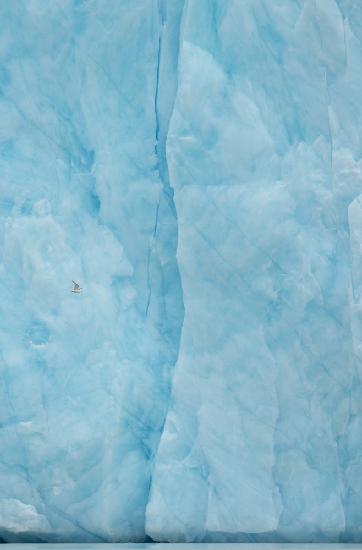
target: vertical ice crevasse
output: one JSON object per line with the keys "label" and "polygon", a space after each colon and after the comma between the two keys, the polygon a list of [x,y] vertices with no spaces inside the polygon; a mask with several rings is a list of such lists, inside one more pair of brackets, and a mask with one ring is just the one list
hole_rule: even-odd
{"label": "vertical ice crevasse", "polygon": [[158,163],[158,168],[160,179],[163,184],[167,194],[173,196],[173,191],[169,179],[166,149],[167,136],[176,96],[178,81],[178,62],[181,27],[181,22],[185,0],[176,0],[171,4],[164,0],[157,0],[157,4],[159,24],[158,56],[155,99],[156,135],[155,151]]}
{"label": "vertical ice crevasse", "polygon": [[[177,260],[178,226],[177,213],[173,198],[174,193],[170,180],[168,168],[166,147],[169,126],[174,106],[178,82],[178,64],[182,14],[184,9],[185,0],[174,0],[171,4],[165,0],[156,0],[155,4],[156,20],[159,27],[155,90],[155,146],[156,168],[162,187],[155,214],[154,241],[151,253],[157,256],[157,260],[161,266],[164,301],[164,307],[165,339],[171,340],[172,348],[169,365],[166,405],[164,411],[164,419],[160,433],[161,438],[171,395],[173,369],[177,361],[184,314],[183,296],[180,275]],[[150,290],[155,283],[150,280],[149,284]],[[151,294],[147,306],[147,313],[150,306]],[[152,473],[151,471],[150,490],[152,485]],[[158,453],[156,448],[154,456]]]}

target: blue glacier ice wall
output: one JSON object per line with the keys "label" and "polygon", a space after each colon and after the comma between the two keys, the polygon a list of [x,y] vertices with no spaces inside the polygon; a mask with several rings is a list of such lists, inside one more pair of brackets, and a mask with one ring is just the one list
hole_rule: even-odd
{"label": "blue glacier ice wall", "polygon": [[[177,227],[175,210],[165,171],[165,137],[173,101],[164,93],[163,112],[158,105],[160,42],[162,9],[156,3],[112,0],[92,2],[11,0],[0,3],[1,49],[1,147],[0,170],[1,192],[1,337],[0,526],[6,540],[27,540],[32,535],[39,540],[145,540],[145,508],[148,501],[153,459],[163,426],[170,395],[170,375],[177,356],[183,312],[181,289],[176,259]],[[174,78],[177,55],[163,61],[170,78]],[[72,278],[80,282],[85,291],[79,296],[70,293]],[[155,147],[157,131],[160,135],[160,146]]]}
{"label": "blue glacier ice wall", "polygon": [[[0,538],[6,541],[204,541],[362,541],[362,103],[362,5],[353,0],[1,0],[0,17]],[[70,292],[72,278],[85,288],[79,296]]]}
{"label": "blue glacier ice wall", "polygon": [[168,160],[179,225],[178,257],[183,290],[185,313],[179,356],[173,381],[172,398],[156,461],[150,501],[147,510],[147,532],[157,540],[224,540],[228,532],[231,540],[263,540],[360,540],[362,530],[360,345],[362,208],[358,198],[361,187],[361,111],[360,94],[362,79],[361,35],[362,5],[351,2],[277,2],[189,0],[184,18],[177,97],[168,136]]}

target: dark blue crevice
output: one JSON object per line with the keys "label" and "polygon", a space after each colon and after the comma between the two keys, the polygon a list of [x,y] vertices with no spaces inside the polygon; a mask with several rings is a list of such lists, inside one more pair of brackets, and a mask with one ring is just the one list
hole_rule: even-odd
{"label": "dark blue crevice", "polygon": [[[158,440],[153,450],[148,500],[152,489],[152,476],[159,443],[161,439],[171,399],[173,371],[178,357],[184,314],[184,307],[181,280],[177,260],[178,232],[178,221],[174,198],[174,193],[168,167],[167,152],[167,137],[176,97],[178,81],[178,63],[182,16],[185,0],[174,0],[170,2],[163,0],[158,0],[156,14],[159,31],[156,46],[157,47],[154,106],[155,114],[155,160],[156,170],[162,187],[156,207],[153,233],[150,245],[148,261],[148,283],[149,293],[146,308],[146,315],[154,315],[152,297],[161,295],[163,299],[161,317],[159,328],[164,337],[165,343],[168,348],[166,363],[167,379],[161,390],[165,398],[163,417],[159,427]],[[147,531],[145,525],[145,533],[147,537]]]}

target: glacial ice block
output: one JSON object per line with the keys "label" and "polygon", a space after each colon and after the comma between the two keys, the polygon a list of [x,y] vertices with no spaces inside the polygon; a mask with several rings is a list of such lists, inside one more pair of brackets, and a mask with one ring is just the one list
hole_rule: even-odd
{"label": "glacial ice block", "polygon": [[[361,532],[361,389],[357,350],[359,346],[359,321],[351,306],[351,250],[347,209],[361,189],[361,102],[361,10],[346,2],[275,2],[190,0],[185,8],[177,95],[167,141],[167,154],[171,185],[174,189],[179,231],[177,256],[183,289],[185,314],[179,355],[173,380],[171,403],[157,455],[146,519],[147,533],[157,540],[188,541],[216,540],[293,541],[360,540]],[[354,234],[355,262],[360,265],[360,207],[350,210],[352,223],[359,224]]]}
{"label": "glacial ice block", "polygon": [[[358,2],[347,0],[1,0],[0,13],[0,541],[230,541],[362,541],[362,388],[361,384],[362,108],[362,10]],[[72,278],[80,283],[83,293],[71,294]]]}
{"label": "glacial ice block", "polygon": [[[0,96],[1,321],[0,330],[0,536],[7,540],[90,541],[145,540],[144,515],[148,497],[153,457],[157,447],[169,398],[170,372],[176,359],[182,314],[182,304],[175,254],[177,227],[172,202],[159,173],[155,139],[157,122],[155,112],[161,20],[156,2],[111,1],[102,2],[5,0],[0,6],[1,49]],[[70,292],[73,278],[85,289],[79,296]]]}

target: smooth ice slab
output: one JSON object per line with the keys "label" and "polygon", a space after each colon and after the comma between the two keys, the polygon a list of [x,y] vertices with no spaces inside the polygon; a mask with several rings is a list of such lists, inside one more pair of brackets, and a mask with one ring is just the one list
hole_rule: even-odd
{"label": "smooth ice slab", "polygon": [[173,381],[172,398],[157,456],[146,518],[147,532],[157,540],[187,541],[202,540],[266,540],[323,541],[360,540],[362,524],[361,458],[360,301],[361,210],[358,198],[362,181],[360,124],[362,120],[359,92],[362,81],[360,45],[362,10],[350,2],[275,2],[190,0],[185,8],[177,94],[167,142],[167,154],[171,185],[174,189],[179,231],[177,257],[181,276],[185,313],[180,349]]}

